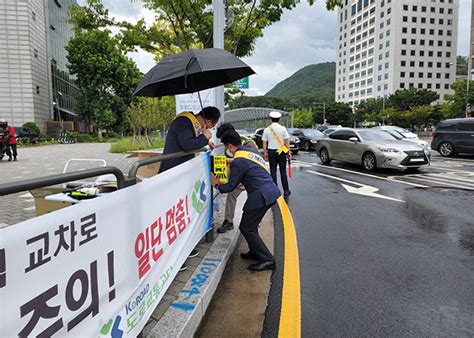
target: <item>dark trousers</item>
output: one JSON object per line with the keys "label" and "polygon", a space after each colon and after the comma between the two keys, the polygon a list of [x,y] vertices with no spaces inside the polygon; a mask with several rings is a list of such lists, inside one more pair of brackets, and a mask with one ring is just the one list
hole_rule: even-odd
{"label": "dark trousers", "polygon": [[244,210],[240,224],[240,230],[247,242],[249,247],[249,251],[255,255],[260,261],[271,261],[275,260],[273,256],[258,233],[258,226],[268,210],[273,206],[273,204],[259,209]]}
{"label": "dark trousers", "polygon": [[277,180],[277,164],[279,167],[281,180],[284,192],[286,193],[290,191],[288,181],[286,169],[287,161],[287,154],[283,153],[279,154],[274,150],[269,149],[268,154],[270,166],[270,170],[271,176],[274,182],[278,185]]}
{"label": "dark trousers", "polygon": [[12,154],[15,159],[17,156],[17,144],[11,144],[6,147],[6,153],[9,158],[12,158]]}

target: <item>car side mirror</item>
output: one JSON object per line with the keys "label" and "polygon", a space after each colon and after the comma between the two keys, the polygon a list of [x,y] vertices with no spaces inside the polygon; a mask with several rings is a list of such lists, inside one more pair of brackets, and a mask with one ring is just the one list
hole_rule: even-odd
{"label": "car side mirror", "polygon": [[358,143],[358,138],[356,137],[352,137],[348,139],[350,140],[349,141],[354,143]]}

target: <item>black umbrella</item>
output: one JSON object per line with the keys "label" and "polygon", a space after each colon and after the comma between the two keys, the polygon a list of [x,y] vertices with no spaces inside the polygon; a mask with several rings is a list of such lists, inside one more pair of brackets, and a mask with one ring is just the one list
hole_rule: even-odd
{"label": "black umbrella", "polygon": [[210,49],[192,50],[177,54],[171,55],[163,59],[152,68],[144,77],[133,94],[136,96],[157,97],[197,92],[203,90],[227,84],[255,73],[248,65],[232,54],[221,49],[211,48]]}

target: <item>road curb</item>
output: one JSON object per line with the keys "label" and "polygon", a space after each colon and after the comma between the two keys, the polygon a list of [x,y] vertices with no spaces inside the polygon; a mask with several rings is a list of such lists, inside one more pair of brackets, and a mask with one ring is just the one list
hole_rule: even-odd
{"label": "road curb", "polygon": [[180,292],[178,298],[174,301],[155,326],[148,332],[144,332],[144,337],[192,337],[197,330],[203,318],[221,279],[226,266],[236,246],[237,240],[240,233],[237,227],[223,234],[219,234],[206,255],[191,277]]}

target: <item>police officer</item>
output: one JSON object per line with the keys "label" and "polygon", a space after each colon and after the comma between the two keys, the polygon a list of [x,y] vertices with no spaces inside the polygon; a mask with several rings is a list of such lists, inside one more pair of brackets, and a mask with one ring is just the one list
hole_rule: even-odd
{"label": "police officer", "polygon": [[[240,183],[239,186],[231,192],[227,194],[225,208],[225,212],[224,221],[221,227],[216,230],[220,233],[223,233],[234,228],[233,222],[237,200],[238,196],[245,190],[243,186]],[[221,138],[226,132],[231,131],[235,131],[233,125],[229,123],[222,123],[217,130],[216,134],[217,138]],[[259,150],[256,144],[251,138],[240,135],[241,145],[246,148],[250,148],[255,150]],[[233,157],[226,153],[228,157],[227,160],[228,164],[232,163]]]}
{"label": "police officer", "polygon": [[291,194],[289,187],[286,169],[287,162],[287,158],[291,160],[291,154],[289,142],[289,135],[286,128],[278,123],[282,115],[279,112],[273,111],[269,114],[273,124],[265,129],[262,138],[262,142],[264,151],[265,159],[270,161],[270,170],[273,181],[277,184],[277,166],[279,166],[281,180],[285,197]]}
{"label": "police officer", "polygon": [[[195,115],[191,112],[184,112],[178,115],[171,124],[170,128],[167,135],[163,154],[168,154],[183,151],[190,151],[200,149],[207,145],[213,149],[214,145],[211,140],[212,134],[211,130],[217,123],[220,117],[220,112],[218,108],[214,107],[206,107]],[[190,155],[168,160],[162,161],[160,165],[159,174],[187,161],[195,157],[192,154]]]}
{"label": "police officer", "polygon": [[226,149],[226,150],[233,154],[233,159],[228,183],[222,185],[214,175],[211,176],[212,184],[216,188],[222,193],[228,193],[232,191],[242,182],[248,194],[247,200],[243,208],[243,213],[239,229],[249,245],[249,252],[240,254],[243,259],[252,259],[258,261],[247,268],[254,271],[275,270],[275,261],[273,256],[258,233],[258,226],[266,213],[275,203],[280,194],[280,192],[270,176],[264,160],[260,155],[257,150],[243,147],[238,133],[234,131],[228,131],[220,138]]}

